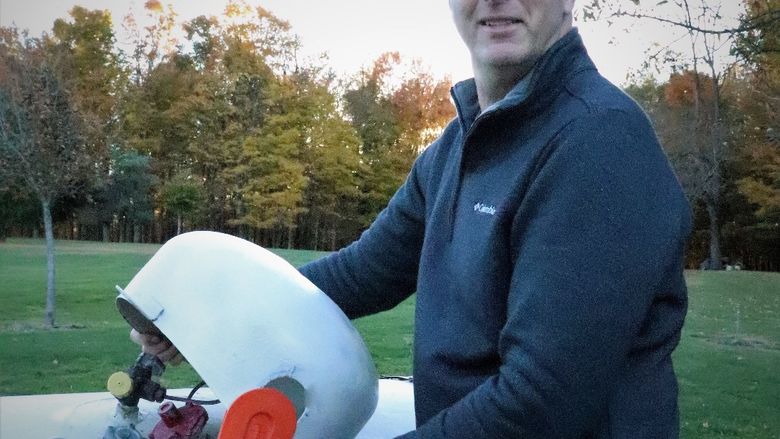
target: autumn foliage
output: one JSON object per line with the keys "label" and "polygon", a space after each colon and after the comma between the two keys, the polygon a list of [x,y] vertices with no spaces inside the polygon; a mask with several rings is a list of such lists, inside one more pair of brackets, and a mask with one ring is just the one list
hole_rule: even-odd
{"label": "autumn foliage", "polygon": [[692,106],[697,105],[697,101],[700,103],[712,103],[714,99],[714,92],[711,79],[702,73],[696,73],[692,71],[683,71],[685,72],[672,74],[664,88],[664,99],[670,106],[675,107]]}
{"label": "autumn foliage", "polygon": [[[76,6],[67,17],[56,20],[49,35],[27,39],[16,28],[0,28],[0,82],[6,95],[19,60],[31,54],[47,60],[63,115],[73,119],[74,136],[57,143],[80,158],[52,168],[78,177],[50,198],[54,234],[59,238],[161,243],[180,232],[195,229],[219,230],[246,238],[266,246],[334,249],[353,241],[370,224],[405,178],[414,160],[454,116],[449,79],[433,77],[420,62],[391,51],[365,63],[365,68],[348,76],[338,76],[321,60],[300,59],[300,42],[289,23],[264,8],[233,0],[220,16],[201,16],[181,24],[171,6],[156,0],[145,1],[145,18],[126,16],[121,23],[132,38],[132,48],[118,51],[112,16]],[[696,228],[688,251],[690,268],[699,266],[701,260],[727,258],[757,269],[780,269],[780,127],[778,120],[780,88],[779,33],[775,20],[780,0],[749,0],[730,48],[739,61],[718,72],[702,60],[712,60],[712,53],[699,49],[699,64],[677,65],[664,80],[648,79],[629,85],[626,90],[645,108],[695,210]],[[7,154],[0,157],[0,238],[6,235],[35,235],[40,228],[40,199]],[[712,35],[689,29],[695,41],[715,44]],[[590,2],[603,9],[609,4],[634,2]]]}
{"label": "autumn foliage", "polygon": [[[118,52],[111,18],[106,12],[74,7],[67,18],[57,19],[50,34],[34,40],[44,49],[60,55],[56,73],[82,123],[83,158],[91,163],[94,171],[73,196],[55,198],[55,231],[58,237],[112,241],[162,242],[178,233],[198,228],[232,233],[265,245],[333,249],[355,239],[376,215],[403,180],[416,156],[432,141],[455,113],[449,98],[449,80],[435,78],[417,61],[410,61],[396,53],[385,54],[351,77],[338,77],[320,62],[298,58],[300,44],[289,23],[263,8],[232,0],[220,16],[201,16],[179,25],[175,11],[161,1],[147,0],[143,27],[135,16],[125,17],[123,25],[134,40],[131,51]],[[4,233],[29,234],[37,230],[36,221],[22,223],[0,220]],[[5,193],[24,194],[32,189],[0,177]],[[21,43],[23,38],[13,29],[2,29],[7,40]],[[8,63],[0,63],[0,76],[7,75]]]}

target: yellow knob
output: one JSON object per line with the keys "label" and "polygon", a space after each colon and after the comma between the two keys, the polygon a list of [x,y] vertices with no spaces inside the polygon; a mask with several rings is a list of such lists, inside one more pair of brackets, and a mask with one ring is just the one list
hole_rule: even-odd
{"label": "yellow knob", "polygon": [[132,379],[125,371],[120,371],[112,374],[109,378],[107,384],[107,388],[110,393],[117,398],[123,398],[129,395],[132,390]]}

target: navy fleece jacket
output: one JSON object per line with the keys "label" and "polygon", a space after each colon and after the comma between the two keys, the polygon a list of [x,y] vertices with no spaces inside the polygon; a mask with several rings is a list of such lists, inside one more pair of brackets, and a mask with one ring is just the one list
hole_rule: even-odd
{"label": "navy fleece jacket", "polygon": [[495,106],[480,115],[473,81],[460,82],[452,89],[459,115],[418,159],[405,183],[362,237],[343,250],[301,268],[302,272],[325,292],[352,318],[390,309],[417,290],[414,351],[415,405],[418,428],[405,437],[444,438],[672,438],[678,435],[677,386],[670,355],[677,344],[687,305],[683,271],[683,248],[690,230],[690,208],[643,112],[633,101],[597,73],[574,29],[538,60],[526,87],[518,87]]}

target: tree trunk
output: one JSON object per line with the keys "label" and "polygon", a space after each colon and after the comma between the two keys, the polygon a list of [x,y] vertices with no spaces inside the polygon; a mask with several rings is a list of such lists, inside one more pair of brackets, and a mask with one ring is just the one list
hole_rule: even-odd
{"label": "tree trunk", "polygon": [[53,228],[50,204],[49,200],[42,199],[41,201],[45,232],[47,263],[47,287],[46,296],[45,323],[49,328],[53,328],[55,323],[55,307],[56,303],[55,288],[55,266],[54,243]]}
{"label": "tree trunk", "polygon": [[140,243],[141,241],[141,226],[138,224],[134,223],[133,226],[133,243]]}
{"label": "tree trunk", "polygon": [[315,220],[314,229],[314,240],[313,238],[314,244],[314,251],[319,250],[319,229],[320,225],[319,217]]}
{"label": "tree trunk", "polygon": [[709,221],[709,233],[710,237],[709,242],[709,269],[714,270],[718,270],[722,269],[721,256],[719,241],[719,227],[717,210],[717,206],[715,202],[711,200],[707,200],[705,203]]}
{"label": "tree trunk", "polygon": [[102,223],[102,241],[105,242],[109,242],[110,240],[110,231],[108,223],[103,222],[105,223]]}
{"label": "tree trunk", "polygon": [[293,247],[294,233],[294,229],[292,226],[288,226],[287,231],[287,249],[292,249]]}
{"label": "tree trunk", "polygon": [[178,236],[182,231],[182,218],[181,214],[177,214],[177,228],[176,235]]}
{"label": "tree trunk", "polygon": [[71,226],[69,232],[70,232],[69,236],[70,240],[78,240],[79,226],[77,221],[75,218],[71,218],[70,225]]}
{"label": "tree trunk", "polygon": [[154,231],[154,242],[160,245],[163,241],[163,230],[162,219],[160,218],[156,218],[154,222],[154,227],[153,225]]}

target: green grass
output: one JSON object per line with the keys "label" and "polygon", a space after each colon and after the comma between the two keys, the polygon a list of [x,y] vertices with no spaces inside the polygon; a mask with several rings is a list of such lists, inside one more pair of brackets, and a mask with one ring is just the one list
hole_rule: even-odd
{"label": "green grass", "polygon": [[[103,390],[108,375],[129,365],[137,355],[139,349],[128,340],[128,328],[114,308],[115,284],[125,285],[159,247],[154,245],[111,244],[57,241],[58,328],[49,331],[42,326],[45,285],[45,260],[43,243],[38,240],[12,239],[0,246],[0,394],[31,394]],[[690,307],[680,346],[674,354],[675,366],[679,376],[682,434],[683,438],[780,438],[780,274],[748,272],[688,272]],[[389,312],[357,320],[355,324],[365,339],[381,374],[410,374],[414,304],[411,298]],[[199,380],[188,365],[168,369],[165,374],[166,384],[173,387],[188,387]],[[326,253],[320,252],[276,250],[278,254],[297,266]]]}
{"label": "green grass", "polygon": [[780,274],[751,272],[689,272],[687,276],[690,300],[689,310],[680,345],[673,356],[680,381],[680,397],[683,436],[691,438],[707,437],[718,438],[780,438]]}

